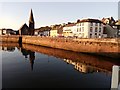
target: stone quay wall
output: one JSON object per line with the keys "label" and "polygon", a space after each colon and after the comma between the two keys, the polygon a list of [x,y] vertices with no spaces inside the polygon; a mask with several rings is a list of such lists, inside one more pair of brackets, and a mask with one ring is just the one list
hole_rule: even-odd
{"label": "stone quay wall", "polygon": [[112,66],[115,65],[120,65],[119,62],[119,60],[114,60],[113,58],[103,57],[99,56],[99,57],[94,55],[90,55],[86,54],[78,53],[70,51],[62,50],[60,49],[50,48],[38,46],[27,44],[23,44],[22,47],[23,48],[27,50],[30,50],[34,52],[38,52],[40,53],[47,54],[49,58],[49,56],[54,56],[58,58],[61,58],[62,60],[64,59],[68,60],[72,60],[72,62],[77,62],[75,63],[79,62],[87,66],[87,65],[90,66],[97,68],[100,68],[104,70],[104,71],[106,70],[111,71]]}
{"label": "stone quay wall", "polygon": [[0,36],[0,42],[13,42],[18,43],[19,41],[19,35],[10,35],[12,36],[7,35],[4,35]]}
{"label": "stone quay wall", "polygon": [[98,53],[102,52],[101,53],[105,52],[106,54],[106,52],[113,53],[120,52],[120,39],[79,39],[73,38],[75,39],[71,38],[58,38],[46,37],[30,36],[23,36],[22,39],[22,43],[24,43],[36,45],[46,46],[48,47],[57,48],[61,49],[74,51],[77,52],[88,52],[95,53],[100,52]]}
{"label": "stone quay wall", "polygon": [[[96,53],[120,53],[120,38],[111,38],[113,39],[108,38],[100,39],[101,38],[97,39],[86,39],[70,38],[60,38],[56,37],[56,38],[51,37],[47,37],[33,36],[22,36],[22,43],[29,44],[44,46],[49,47],[61,49],[73,51],[78,52]],[[1,41],[4,42],[4,41],[7,42],[5,41],[10,42],[19,42],[20,36],[0,36],[2,37]]]}

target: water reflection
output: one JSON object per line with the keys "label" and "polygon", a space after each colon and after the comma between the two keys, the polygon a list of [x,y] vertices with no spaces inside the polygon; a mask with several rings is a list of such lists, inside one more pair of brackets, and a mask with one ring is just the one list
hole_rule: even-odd
{"label": "water reflection", "polygon": [[27,59],[28,58],[30,62],[31,66],[31,70],[33,70],[34,61],[35,59],[35,52],[29,51],[31,50],[26,50],[22,48],[20,48],[20,50],[23,56]]}
{"label": "water reflection", "polygon": [[10,43],[2,42],[4,43],[0,44],[1,47],[2,45],[1,50],[10,52],[14,52],[15,51],[15,47],[17,47],[19,51],[21,51],[22,54],[25,58],[26,60],[28,58],[30,62],[31,66],[31,70],[33,70],[33,68],[35,57],[35,52],[31,51],[32,50],[27,50],[23,48],[22,47],[22,46],[16,43]]}
{"label": "water reflection", "polygon": [[74,62],[73,60],[65,59],[63,60],[68,64],[70,64],[74,66],[74,70],[75,69],[80,72],[84,73],[88,73],[99,72],[103,72],[108,74],[111,73],[111,72],[105,69],[102,69],[98,67],[92,66],[88,64],[82,63],[80,61]]}
{"label": "water reflection", "polygon": [[20,52],[21,50],[22,55],[27,59],[28,57],[31,66],[31,70],[33,70],[33,67],[35,59],[35,52],[44,53],[42,54],[47,54],[49,59],[49,56],[53,56],[59,58],[69,64],[73,65],[76,70],[84,73],[102,72],[111,73],[112,67],[112,66],[116,64],[116,65],[120,65],[120,62],[118,60],[114,60],[110,58],[97,56],[89,55],[80,53],[76,53],[74,52],[68,51],[57,49],[49,48],[45,47],[37,46],[32,45],[24,44],[20,47],[18,44],[12,43],[4,43],[0,46],[2,46],[2,50],[7,51],[12,51],[12,53],[15,49],[16,46]]}
{"label": "water reflection", "polygon": [[1,50],[10,52],[14,52],[15,48],[16,47],[1,47],[0,51]]}

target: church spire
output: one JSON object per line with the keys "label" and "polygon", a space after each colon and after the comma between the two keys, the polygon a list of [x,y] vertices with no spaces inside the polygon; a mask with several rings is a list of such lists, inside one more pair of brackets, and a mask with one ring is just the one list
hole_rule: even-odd
{"label": "church spire", "polygon": [[29,21],[29,23],[32,22],[30,23],[34,23],[34,19],[32,9],[31,9]]}
{"label": "church spire", "polygon": [[29,35],[34,35],[34,19],[32,9],[31,9],[29,21]]}

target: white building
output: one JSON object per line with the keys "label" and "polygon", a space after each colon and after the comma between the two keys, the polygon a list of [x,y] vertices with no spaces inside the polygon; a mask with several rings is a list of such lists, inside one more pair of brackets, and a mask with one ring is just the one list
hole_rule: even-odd
{"label": "white building", "polygon": [[50,36],[50,30],[46,30],[42,32],[41,31],[41,35],[43,32],[43,36]]}
{"label": "white building", "polygon": [[35,37],[36,36],[39,35],[39,29],[35,29],[34,32]]}
{"label": "white building", "polygon": [[80,20],[79,23],[78,21],[76,25],[77,29],[76,35],[81,38],[98,38],[107,37],[106,34],[103,34],[103,24],[100,20],[96,19],[82,19],[84,20]]}
{"label": "white building", "polygon": [[15,31],[12,29],[0,29],[0,35],[16,35],[16,31]]}
{"label": "white building", "polygon": [[37,29],[34,30],[34,35],[39,36],[50,36],[50,32],[51,28],[47,26],[45,27],[41,27]]}

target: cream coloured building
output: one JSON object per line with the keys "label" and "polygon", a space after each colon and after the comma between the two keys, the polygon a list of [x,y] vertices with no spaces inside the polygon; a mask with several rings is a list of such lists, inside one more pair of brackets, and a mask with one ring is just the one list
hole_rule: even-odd
{"label": "cream coloured building", "polygon": [[102,38],[107,37],[107,34],[105,33],[103,33],[103,24],[100,20],[96,19],[85,19],[77,21],[76,25],[75,23],[73,23],[69,24],[64,27],[63,28],[63,35],[66,37],[70,36],[73,37],[75,36],[79,38]]}
{"label": "cream coloured building", "polygon": [[55,25],[51,27],[52,29],[50,31],[50,36],[53,37],[62,36],[63,29],[62,25]]}
{"label": "cream coloured building", "polygon": [[50,30],[50,36],[52,37],[56,37],[58,35],[57,32],[59,30],[55,29],[51,29],[53,30]]}
{"label": "cream coloured building", "polygon": [[81,21],[77,22],[76,27],[77,25],[77,32],[76,33],[78,37],[83,38],[98,38],[107,37],[106,34],[103,34],[103,24],[100,20],[96,19],[82,19],[84,20],[79,20]]}
{"label": "cream coloured building", "polygon": [[64,27],[63,28],[63,36],[66,37],[70,37],[68,36],[72,37],[76,35],[74,33],[76,30],[76,24],[74,23],[70,23],[72,24],[68,24]]}

